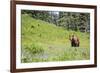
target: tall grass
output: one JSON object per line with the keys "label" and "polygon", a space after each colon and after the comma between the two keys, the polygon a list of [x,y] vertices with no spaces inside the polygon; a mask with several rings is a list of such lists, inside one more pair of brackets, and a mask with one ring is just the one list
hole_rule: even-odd
{"label": "tall grass", "polygon": [[[88,33],[84,33],[77,31],[77,32],[69,30],[66,30],[61,27],[59,27],[53,24],[51,24],[47,22],[41,20],[37,20],[33,18],[28,15],[24,14],[23,16],[22,14],[22,23],[21,30],[22,36],[21,34],[21,39],[22,45],[21,43],[22,48],[21,55],[21,61],[25,63],[34,62],[40,62],[55,61],[59,61],[76,60],[86,60],[90,58],[90,44],[89,46],[90,40],[89,42],[90,38],[89,39],[90,34]],[[70,34],[75,34],[79,37],[80,41],[80,47],[71,47],[71,45],[69,39],[69,35],[72,35]]]}

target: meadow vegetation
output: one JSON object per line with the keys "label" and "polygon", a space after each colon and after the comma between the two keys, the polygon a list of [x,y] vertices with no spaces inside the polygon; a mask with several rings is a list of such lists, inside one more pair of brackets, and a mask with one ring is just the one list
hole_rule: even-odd
{"label": "meadow vegetation", "polygon": [[[60,61],[77,60],[88,60],[90,57],[90,37],[89,39],[90,34],[88,32],[84,32],[69,30],[64,29],[63,27],[59,27],[55,25],[52,23],[51,23],[41,20],[33,18],[30,15],[26,14],[22,14],[21,17],[22,21],[21,28],[21,44],[22,42],[21,47],[21,62],[25,63],[34,62],[41,62],[56,61]],[[72,35],[70,34],[74,34],[78,36],[80,40],[80,46],[78,47],[71,47],[71,44],[69,39],[69,35]]]}

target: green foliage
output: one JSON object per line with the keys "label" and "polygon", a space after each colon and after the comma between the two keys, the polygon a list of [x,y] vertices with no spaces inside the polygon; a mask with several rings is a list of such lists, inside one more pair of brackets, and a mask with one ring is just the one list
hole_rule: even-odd
{"label": "green foliage", "polygon": [[51,22],[52,18],[49,13],[48,11],[39,11],[27,10],[22,10],[22,14],[28,14],[32,17],[36,19],[38,19],[43,20],[47,22]]}
{"label": "green foliage", "polygon": [[43,47],[37,44],[33,43],[31,44],[30,44],[22,46],[22,62],[28,62],[32,61],[32,59],[33,55],[40,54],[44,52],[44,49],[42,48]]}
{"label": "green foliage", "polygon": [[[90,37],[89,33],[83,33],[79,31],[75,32],[77,31],[68,30],[64,29],[61,27],[59,27],[54,24],[49,23],[42,20],[37,19],[33,18],[28,14],[22,14],[22,21],[21,32],[22,34],[21,36],[22,40],[21,38],[22,45],[21,43],[22,48],[21,53],[21,62],[25,63],[34,62],[40,62],[55,61],[59,61],[76,60],[86,60],[90,58],[90,44],[89,46],[90,41],[88,40],[90,40],[89,35]],[[71,47],[70,41],[69,39],[69,35],[72,35],[70,34],[74,34],[78,36],[80,40],[80,47]]]}
{"label": "green foliage", "polygon": [[87,30],[90,30],[90,26],[89,28],[90,22],[90,17],[89,13],[83,13],[69,12],[61,12],[58,14],[60,14],[59,18],[60,17],[58,21],[59,22],[59,26],[61,26],[65,28],[70,29],[77,31],[86,32],[90,32]]}
{"label": "green foliage", "polygon": [[22,10],[22,14],[28,14],[32,17],[36,19],[42,20],[56,25],[56,26],[60,26],[66,29],[71,30],[85,32],[90,32],[90,14],[89,13],[85,13],[73,12],[66,12],[52,11],[40,11],[36,10],[38,11],[32,10]]}

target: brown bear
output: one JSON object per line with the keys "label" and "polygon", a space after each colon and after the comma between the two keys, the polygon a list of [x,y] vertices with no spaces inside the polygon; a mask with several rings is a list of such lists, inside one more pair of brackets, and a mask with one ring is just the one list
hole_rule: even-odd
{"label": "brown bear", "polygon": [[80,43],[79,38],[77,36],[73,35],[68,37],[71,39],[69,39],[71,42],[71,46],[74,47],[79,47]]}

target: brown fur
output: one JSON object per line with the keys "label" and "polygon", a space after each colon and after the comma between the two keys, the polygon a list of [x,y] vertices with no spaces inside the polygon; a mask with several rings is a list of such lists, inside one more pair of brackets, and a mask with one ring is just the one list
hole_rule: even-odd
{"label": "brown fur", "polygon": [[71,36],[69,36],[71,42],[71,46],[74,47],[79,47],[80,44],[79,39],[77,36],[73,35]]}

